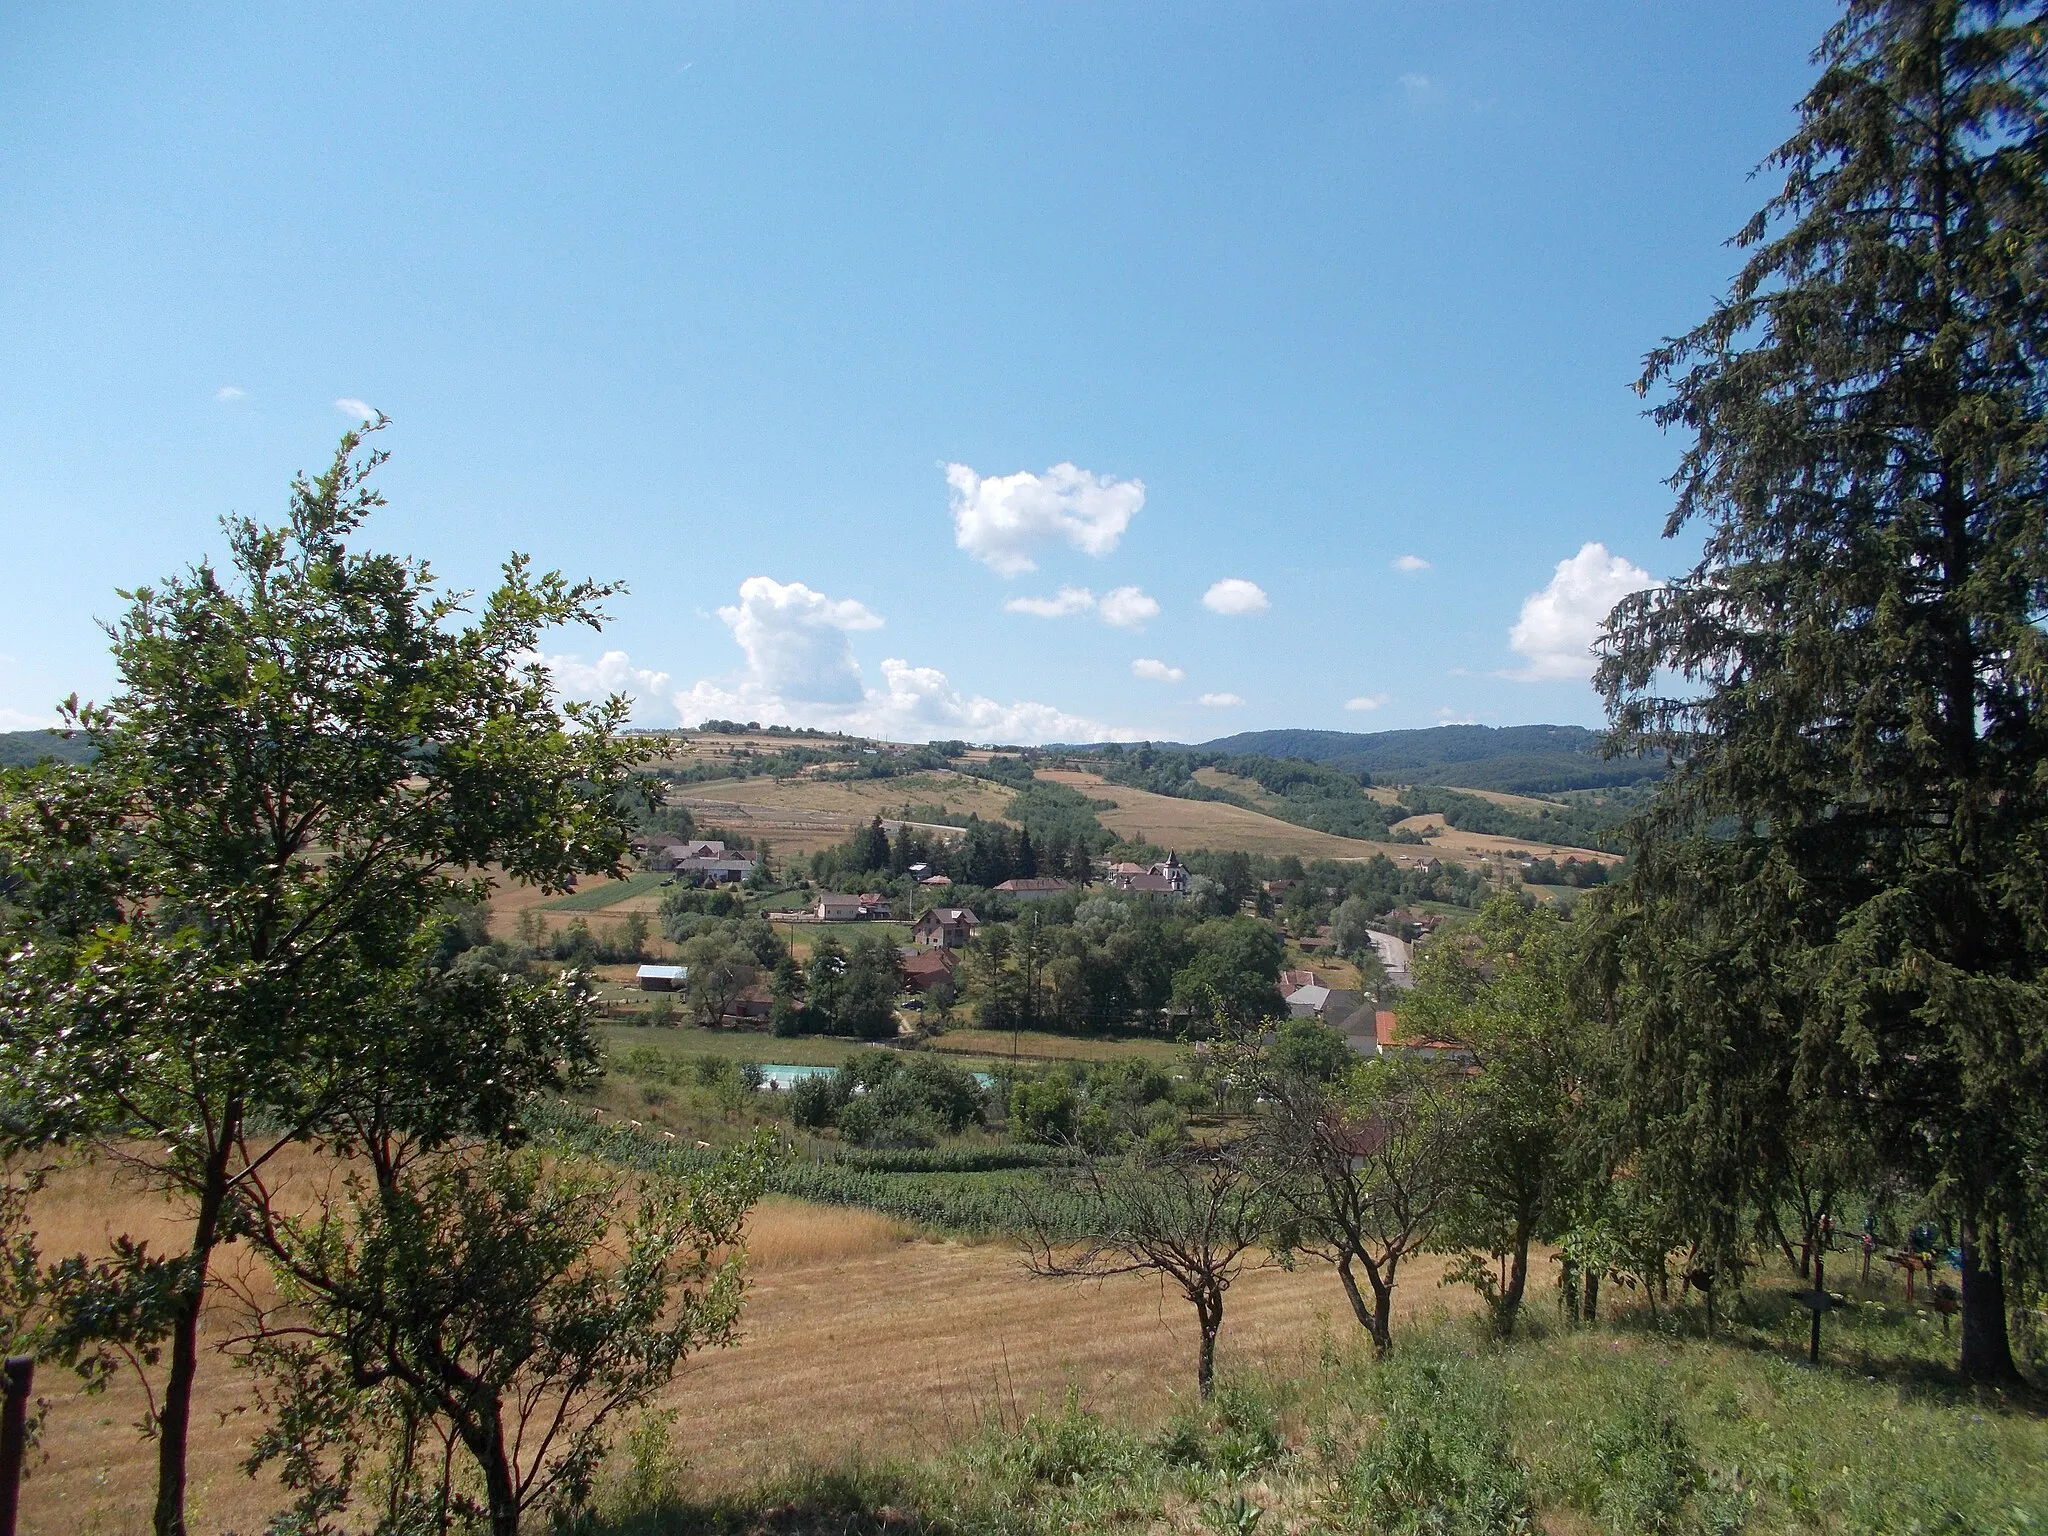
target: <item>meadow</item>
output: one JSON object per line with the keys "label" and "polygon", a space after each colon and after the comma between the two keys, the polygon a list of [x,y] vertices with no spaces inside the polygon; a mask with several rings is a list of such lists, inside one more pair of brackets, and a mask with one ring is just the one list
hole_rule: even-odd
{"label": "meadow", "polygon": [[1096,811],[1102,824],[1130,842],[1145,842],[1175,850],[1202,849],[1318,859],[1361,859],[1396,851],[1387,845],[1323,833],[1224,802],[1183,800],[1128,786],[1108,784],[1097,774],[1078,770],[1040,770],[1039,778],[1068,785],[1091,798],[1113,802],[1113,807]]}

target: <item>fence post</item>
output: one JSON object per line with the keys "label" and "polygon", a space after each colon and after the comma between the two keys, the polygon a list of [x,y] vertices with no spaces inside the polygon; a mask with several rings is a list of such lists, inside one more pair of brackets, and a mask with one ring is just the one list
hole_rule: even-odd
{"label": "fence post", "polygon": [[16,1536],[20,1484],[25,1456],[28,1406],[32,1391],[34,1360],[27,1355],[6,1358],[4,1366],[4,1405],[0,1405],[0,1536]]}

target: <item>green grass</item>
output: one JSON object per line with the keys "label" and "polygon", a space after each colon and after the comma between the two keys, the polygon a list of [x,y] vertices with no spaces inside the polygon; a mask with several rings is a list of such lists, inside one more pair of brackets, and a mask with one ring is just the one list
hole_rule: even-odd
{"label": "green grass", "polygon": [[893,945],[901,946],[910,942],[910,924],[890,922],[825,923],[815,924],[778,924],[775,931],[783,937],[809,948],[828,936],[834,939],[843,947],[848,947],[860,937],[881,938]]}
{"label": "green grass", "polygon": [[657,889],[673,877],[665,874],[652,872],[637,872],[622,879],[588,887],[537,905],[539,910],[586,912],[600,910]]}
{"label": "green grass", "polygon": [[708,1030],[689,1025],[674,1027],[639,1027],[612,1024],[601,1026],[598,1032],[607,1056],[618,1056],[640,1047],[684,1057],[708,1054],[734,1059],[774,1064],[836,1066],[866,1043],[849,1039],[821,1037],[782,1038],[758,1031]]}
{"label": "green grass", "polygon": [[1872,1309],[1819,1371],[1800,1364],[1766,1294],[1727,1333],[1706,1341],[1696,1312],[1565,1331],[1539,1315],[1521,1342],[1497,1347],[1465,1323],[1447,1323],[1402,1337],[1391,1360],[1374,1362],[1351,1328],[1307,1339],[1293,1368],[1223,1381],[1210,1405],[1188,1401],[1151,1433],[1092,1413],[1079,1387],[1061,1408],[1024,1414],[999,1399],[988,1404],[972,1437],[911,1462],[797,1465],[748,1488],[693,1492],[685,1474],[658,1480],[643,1475],[660,1446],[618,1458],[601,1485],[597,1531],[612,1536],[725,1532],[919,1532],[929,1536],[1043,1536],[1071,1532],[1405,1533],[1409,1536],[1530,1536],[1539,1531],[1635,1536],[1838,1533],[1842,1536],[2020,1536],[2048,1529],[2048,1427],[2038,1409],[1968,1392],[1946,1379],[1938,1327],[1901,1309]]}
{"label": "green grass", "polygon": [[950,1030],[928,1042],[927,1049],[994,1062],[1007,1062],[1014,1052],[1021,1059],[1035,1062],[1056,1061],[1105,1062],[1135,1058],[1170,1066],[1179,1060],[1185,1048],[1174,1042],[1150,1037],[1082,1036],[1033,1031],[1013,1032],[963,1028]]}

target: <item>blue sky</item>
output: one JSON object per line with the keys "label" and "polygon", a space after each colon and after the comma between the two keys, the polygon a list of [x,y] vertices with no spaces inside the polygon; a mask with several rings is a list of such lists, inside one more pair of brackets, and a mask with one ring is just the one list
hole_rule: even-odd
{"label": "blue sky", "polygon": [[1786,135],[1832,7],[1801,0],[1685,6],[1605,5],[174,6],[17,7],[0,49],[0,727],[43,723],[55,698],[111,690],[102,634],[116,594],[218,548],[220,513],[280,517],[291,473],[320,466],[359,401],[392,416],[375,546],[427,556],[455,584],[485,584],[510,549],[572,573],[628,581],[608,631],[553,639],[566,685],[627,687],[650,725],[724,714],[928,739],[1206,738],[1240,729],[1599,720],[1582,655],[1588,626],[1620,590],[1684,569],[1692,546],[1659,538],[1678,444],[1648,425],[1630,388],[1645,350],[1701,317],[1738,259],[1723,243],[1767,193],[1748,171]]}

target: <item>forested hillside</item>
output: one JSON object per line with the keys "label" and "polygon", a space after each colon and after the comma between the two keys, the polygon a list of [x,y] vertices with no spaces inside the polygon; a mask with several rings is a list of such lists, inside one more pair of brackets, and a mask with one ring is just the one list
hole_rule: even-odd
{"label": "forested hillside", "polygon": [[1626,786],[1655,781],[1662,776],[1662,762],[1643,758],[1604,759],[1599,732],[1576,726],[1534,725],[1499,727],[1458,725],[1363,734],[1317,730],[1279,730],[1243,733],[1205,743],[1195,750],[1208,753],[1299,759],[1353,774],[1364,773],[1376,782],[1436,785],[1532,794]]}
{"label": "forested hillside", "polygon": [[20,766],[51,759],[68,762],[82,762],[91,759],[94,750],[82,736],[67,737],[43,730],[0,732],[0,767]]}

